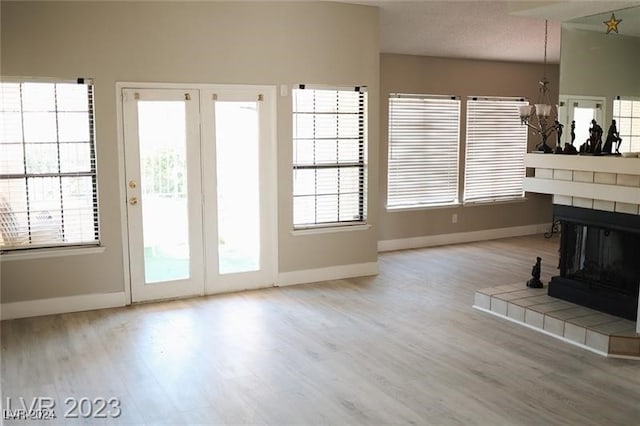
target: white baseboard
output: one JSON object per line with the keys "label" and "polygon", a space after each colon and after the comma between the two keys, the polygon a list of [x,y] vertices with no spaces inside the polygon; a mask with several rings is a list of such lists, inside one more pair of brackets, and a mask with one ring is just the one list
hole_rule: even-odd
{"label": "white baseboard", "polygon": [[537,234],[549,231],[551,225],[549,222],[544,224],[537,224],[514,227],[455,233],[434,235],[391,240],[383,240],[378,242],[378,252],[428,247],[451,244],[488,240],[511,237]]}
{"label": "white baseboard", "polygon": [[276,286],[286,286],[305,283],[350,278],[360,276],[376,275],[378,272],[378,262],[369,262],[367,263],[341,265],[323,268],[303,270],[289,272],[279,273]]}
{"label": "white baseboard", "polygon": [[27,301],[4,303],[0,305],[0,318],[3,320],[47,315],[82,311],[107,308],[126,306],[126,299],[124,291],[115,293],[97,294],[92,294],[44,299],[39,299]]}

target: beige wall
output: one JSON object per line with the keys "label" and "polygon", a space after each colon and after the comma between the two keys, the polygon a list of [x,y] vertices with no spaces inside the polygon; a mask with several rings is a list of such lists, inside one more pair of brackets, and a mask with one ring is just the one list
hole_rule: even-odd
{"label": "beige wall", "polygon": [[[379,240],[388,240],[529,225],[552,222],[552,206],[549,196],[529,193],[525,202],[405,211],[387,211],[385,207],[387,183],[386,179],[388,139],[388,95],[395,92],[461,96],[463,100],[468,96],[522,96],[535,100],[538,95],[538,83],[543,73],[543,66],[538,64],[525,64],[422,57],[405,55],[383,54],[381,58],[381,76],[380,143]],[[551,98],[558,100],[558,65],[548,66],[547,74],[551,84]],[[463,154],[466,126],[464,103],[463,102],[461,130],[461,151]],[[529,150],[533,149],[540,141],[529,135]],[[460,162],[460,183],[464,174],[464,161]],[[454,212],[458,217],[457,225],[451,222]]]}
{"label": "beige wall", "polygon": [[640,81],[638,77],[640,68],[640,38],[600,32],[568,28],[563,26],[561,36],[560,93],[567,95],[598,96],[606,98],[606,115],[603,123],[610,123],[612,116],[612,105],[616,96],[631,97],[640,97]]}
{"label": "beige wall", "polygon": [[117,139],[115,83],[119,81],[136,82],[214,83],[288,85],[299,83],[337,85],[366,85],[369,89],[369,221],[374,225],[370,230],[316,235],[292,236],[291,109],[290,97],[277,97],[279,272],[376,261],[377,222],[378,140],[379,70],[378,9],[363,6],[309,2],[297,3],[139,2],[1,2],[2,75],[71,78],[81,76],[95,78],[96,119],[101,237],[105,252],[101,254],[2,262],[1,297],[3,303],[82,294],[119,292],[125,289],[121,237],[119,163]]}

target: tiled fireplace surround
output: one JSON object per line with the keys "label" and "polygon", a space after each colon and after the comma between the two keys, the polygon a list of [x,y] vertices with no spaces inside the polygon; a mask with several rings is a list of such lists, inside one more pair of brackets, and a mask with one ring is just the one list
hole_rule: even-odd
{"label": "tiled fireplace surround", "polygon": [[[547,289],[527,289],[521,284],[484,289],[476,293],[475,307],[533,328],[604,355],[640,358],[640,317],[635,323],[552,298],[545,294]],[[525,155],[525,165],[529,170],[524,186],[526,191],[553,195],[553,204],[640,215],[640,159],[608,156],[575,156],[531,153]]]}

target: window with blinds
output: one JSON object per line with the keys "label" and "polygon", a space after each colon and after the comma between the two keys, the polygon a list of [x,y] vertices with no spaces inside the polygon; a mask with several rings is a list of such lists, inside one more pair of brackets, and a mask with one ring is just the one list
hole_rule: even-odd
{"label": "window with blinds", "polygon": [[452,96],[447,97],[423,95],[391,94],[389,100],[389,119],[387,209],[449,205],[458,203],[460,100]]}
{"label": "window with blinds", "polygon": [[529,102],[520,98],[482,98],[470,97],[467,101],[467,120],[466,143],[465,176],[463,201],[467,203],[472,202],[483,202],[502,201],[524,197],[523,181],[525,174],[524,157],[527,147],[527,127],[521,124],[518,107]]}
{"label": "window with blinds", "polygon": [[364,223],[366,216],[365,188],[366,182],[366,139],[367,119],[366,114],[367,94],[363,88],[342,88],[320,89],[301,86],[292,90],[293,106],[293,223],[296,229],[312,227],[346,225]]}
{"label": "window with blinds", "polygon": [[[622,140],[620,144],[620,152],[640,152],[640,100],[623,100],[617,99],[613,101],[613,117],[616,121],[617,129]],[[615,144],[613,147],[615,151]]]}
{"label": "window with blinds", "polygon": [[94,127],[93,85],[84,83],[14,82],[2,81],[0,88],[0,250],[97,244],[99,240]]}

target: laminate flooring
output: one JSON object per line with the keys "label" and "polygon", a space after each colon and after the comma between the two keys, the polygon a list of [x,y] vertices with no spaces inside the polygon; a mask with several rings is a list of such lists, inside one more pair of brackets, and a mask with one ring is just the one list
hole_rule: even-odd
{"label": "laminate flooring", "polygon": [[[55,398],[57,420],[33,422],[40,424],[301,424],[537,425],[562,424],[589,425],[640,425],[640,361],[605,358],[471,308],[476,289],[527,281],[536,256],[543,257],[542,279],[546,282],[556,274],[558,239],[539,235],[465,244],[383,253],[379,257],[380,274],[373,276],[132,306],[121,308],[3,321],[1,375],[3,404],[8,396],[15,406],[20,396],[29,402],[36,396]],[[118,398],[122,414],[116,418],[62,418],[69,407],[66,398]],[[28,424],[24,420],[5,424]]]}

